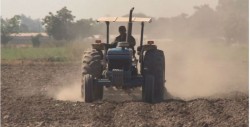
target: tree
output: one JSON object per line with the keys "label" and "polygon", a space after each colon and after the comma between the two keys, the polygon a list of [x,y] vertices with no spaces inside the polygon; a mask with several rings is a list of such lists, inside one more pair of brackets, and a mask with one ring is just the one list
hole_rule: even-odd
{"label": "tree", "polygon": [[70,30],[71,30],[70,33],[72,33],[72,37],[75,38],[85,38],[91,36],[95,34],[97,34],[96,28],[95,30],[97,24],[96,23],[96,22],[91,19],[82,19],[80,20],[79,20],[72,24],[72,26]]}
{"label": "tree", "polygon": [[190,32],[191,34],[197,36],[195,37],[209,38],[214,37],[218,35],[217,30],[218,26],[218,19],[215,11],[207,5],[205,4],[206,5],[196,6],[194,7],[195,11],[193,15],[191,16],[190,16],[189,20]]}
{"label": "tree", "polygon": [[217,8],[216,7],[221,26],[221,30],[222,34],[228,42],[248,42],[248,28],[249,24],[248,11],[248,0],[219,0]]}
{"label": "tree", "polygon": [[28,33],[29,32],[41,32],[45,30],[42,28],[42,24],[40,20],[41,19],[33,19],[30,17],[28,17],[22,14],[23,15],[20,15],[21,24],[20,27],[20,32]]}
{"label": "tree", "polygon": [[1,20],[1,44],[5,45],[13,38],[10,35],[14,33],[15,34],[17,34],[19,32],[20,20],[20,16],[16,15],[10,19],[5,19],[5,21],[2,17]]}
{"label": "tree", "polygon": [[54,39],[59,40],[68,40],[72,39],[72,35],[70,33],[70,27],[72,26],[75,16],[72,15],[70,10],[69,10],[65,7],[58,11],[57,10],[57,14],[55,16],[53,13],[49,12],[49,15],[44,18],[42,24],[45,25],[45,30],[50,37],[51,35]]}

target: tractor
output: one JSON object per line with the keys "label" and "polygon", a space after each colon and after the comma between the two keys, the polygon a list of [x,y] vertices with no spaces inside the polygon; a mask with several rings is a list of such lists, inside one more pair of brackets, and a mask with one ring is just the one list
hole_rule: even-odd
{"label": "tractor", "polygon": [[[118,89],[129,89],[137,87],[142,87],[142,101],[149,103],[155,103],[163,101],[164,97],[165,81],[165,62],[164,51],[157,49],[157,45],[154,45],[154,41],[148,41],[147,44],[143,44],[144,26],[145,23],[149,23],[153,20],[151,18],[147,18],[133,17],[132,15],[134,8],[132,8],[129,13],[129,17],[102,17],[96,20],[99,22],[105,22],[107,28],[106,43],[102,43],[101,40],[96,40],[92,45],[92,49],[84,52],[83,57],[81,94],[85,102],[89,103],[103,99],[104,87],[115,87]],[[128,27],[127,38],[125,42],[118,42],[118,45],[114,48],[110,48],[109,39],[109,26],[111,22],[128,22]],[[133,50],[129,47],[128,36],[131,36],[133,23],[137,22],[141,23],[140,45],[137,47],[137,51],[138,59],[135,57],[133,57]],[[138,63],[140,64],[140,68],[138,68]]]}

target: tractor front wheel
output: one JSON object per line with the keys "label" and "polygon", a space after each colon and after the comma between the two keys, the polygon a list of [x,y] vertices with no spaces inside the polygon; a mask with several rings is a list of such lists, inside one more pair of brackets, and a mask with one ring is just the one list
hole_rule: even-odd
{"label": "tractor front wheel", "polygon": [[82,97],[84,98],[85,102],[89,103],[94,101],[99,100],[103,98],[103,86],[98,86],[98,85],[94,83],[94,79],[92,75],[87,74],[83,76],[82,87],[81,86]]}

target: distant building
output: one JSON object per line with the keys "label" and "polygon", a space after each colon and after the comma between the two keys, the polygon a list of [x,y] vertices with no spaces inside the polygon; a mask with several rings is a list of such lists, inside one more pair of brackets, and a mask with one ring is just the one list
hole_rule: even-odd
{"label": "distant building", "polygon": [[31,43],[31,37],[33,36],[37,36],[35,35],[41,34],[42,36],[40,39],[41,42],[44,43],[42,42],[46,42],[50,39],[49,36],[45,33],[20,33],[16,34],[11,34],[12,39],[8,42],[12,44],[20,43],[18,44],[23,43]]}

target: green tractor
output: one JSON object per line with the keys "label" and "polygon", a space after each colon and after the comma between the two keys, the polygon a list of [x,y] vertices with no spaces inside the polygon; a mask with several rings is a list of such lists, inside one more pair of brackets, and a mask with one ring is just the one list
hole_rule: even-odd
{"label": "green tractor", "polygon": [[[160,102],[164,99],[165,79],[165,62],[164,51],[157,49],[157,45],[154,45],[154,41],[150,41],[149,40],[147,44],[143,44],[144,23],[149,23],[153,20],[150,18],[144,18],[132,17],[132,15],[134,8],[131,8],[129,17],[103,17],[96,20],[99,22],[105,22],[107,27],[107,37],[106,43],[101,43],[101,40],[96,40],[96,43],[92,44],[92,49],[89,51],[85,51],[83,55],[82,79],[82,83],[81,92],[85,102],[90,103],[103,98],[103,93],[104,87],[115,87],[118,89],[128,89],[138,87],[142,87],[142,101],[149,103],[155,103]],[[141,31],[140,44],[137,48],[137,54],[140,59],[135,58],[133,51],[129,45],[130,42],[126,41],[124,42],[118,42],[118,46],[114,48],[110,48],[109,39],[109,24],[112,22],[128,22],[128,28],[127,39],[128,41],[128,36],[131,36],[132,30],[132,26],[133,22],[137,22],[141,23]],[[140,69],[137,68],[138,61],[140,65]]]}

